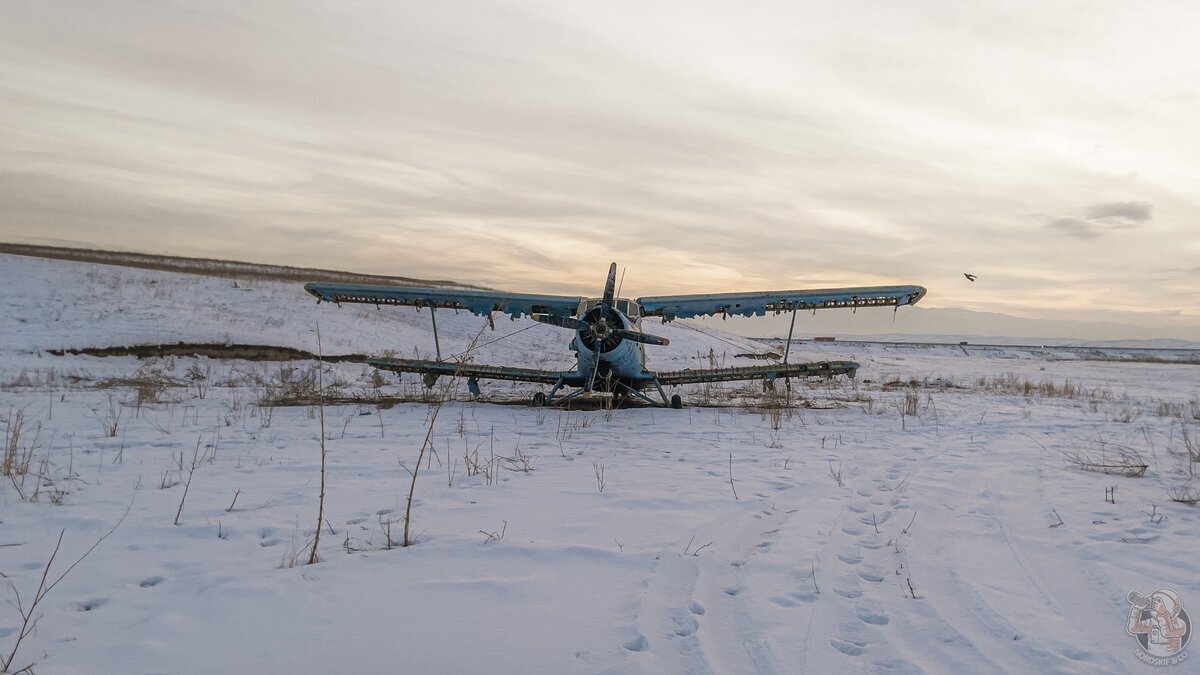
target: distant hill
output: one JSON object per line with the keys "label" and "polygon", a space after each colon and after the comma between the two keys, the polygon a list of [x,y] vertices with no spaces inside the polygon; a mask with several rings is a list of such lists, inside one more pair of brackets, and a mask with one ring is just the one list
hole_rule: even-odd
{"label": "distant hill", "polygon": [[[1135,322],[1130,315],[1096,311],[1093,321],[1027,318],[996,313],[961,309],[916,306],[902,308],[897,312],[884,309],[855,311],[835,309],[797,314],[795,336],[836,336],[840,339],[856,336],[874,340],[893,341],[902,335],[922,341],[961,341],[1015,344],[1084,344],[1129,347],[1162,348],[1195,348],[1200,341],[1200,325],[1190,318],[1142,315]],[[727,321],[718,320],[721,330],[750,337],[787,337],[791,315],[785,314],[750,318],[732,317]]]}
{"label": "distant hill", "polygon": [[[1192,318],[1096,312],[1094,321],[1025,318],[996,313],[961,309],[917,306],[894,312],[883,309],[858,311],[832,310],[797,315],[795,337],[836,336],[843,340],[856,337],[879,341],[934,341],[1044,345],[1086,345],[1122,348],[1173,349],[1195,349],[1200,343],[1200,325]],[[449,280],[433,280],[222,260],[41,245],[0,243],[0,253],[229,278],[272,280],[303,283],[311,281],[486,289]],[[762,317],[698,320],[690,323],[698,326],[713,325],[717,330],[746,337],[767,338],[785,337],[791,327],[789,313]]]}
{"label": "distant hill", "polygon": [[461,288],[484,288],[446,280],[428,280],[396,276],[376,275],[339,271],[211,259],[38,245],[0,243],[0,253],[156,270],[230,278],[245,278],[300,282],[321,281],[330,282]]}

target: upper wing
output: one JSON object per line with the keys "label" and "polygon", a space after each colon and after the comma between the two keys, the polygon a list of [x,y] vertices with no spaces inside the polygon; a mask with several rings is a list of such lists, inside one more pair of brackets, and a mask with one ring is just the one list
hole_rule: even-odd
{"label": "upper wing", "polygon": [[392,286],[380,286],[334,283],[308,283],[304,288],[319,299],[338,303],[347,302],[447,308],[468,310],[477,315],[487,315],[497,311],[506,313],[513,317],[538,313],[566,316],[575,316],[581,301],[579,296],[566,296],[510,293],[464,289],[444,289]]}
{"label": "upper wing", "polygon": [[915,304],[925,295],[926,289],[920,286],[878,286],[829,289],[773,291],[736,293],[683,295],[644,297],[637,300],[642,309],[642,316],[662,316],[666,322],[675,319],[719,314],[749,316],[753,315],[762,316],[768,312],[779,313],[799,309],[815,309],[845,307],[901,306]]}

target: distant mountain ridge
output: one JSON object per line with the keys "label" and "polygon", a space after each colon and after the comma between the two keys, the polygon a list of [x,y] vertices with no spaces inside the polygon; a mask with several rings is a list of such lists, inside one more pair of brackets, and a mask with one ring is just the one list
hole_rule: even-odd
{"label": "distant mountain ridge", "polygon": [[[860,335],[840,334],[835,337],[838,342],[915,343],[948,344],[952,345],[964,342],[974,346],[987,345],[1033,347],[1084,347],[1104,349],[1163,350],[1200,350],[1200,342],[1175,339],[1151,339],[1105,340],[1098,341],[1063,338],[1048,338],[976,335],[922,335],[887,333],[883,334]],[[773,340],[785,340],[786,336],[775,338],[767,338]]]}
{"label": "distant mountain ridge", "polygon": [[[1186,318],[1145,316],[1136,321],[1127,315],[1098,312],[1096,320],[1029,318],[973,310],[916,306],[901,308],[897,311],[875,310],[852,311],[833,309],[797,314],[795,326],[795,337],[832,336],[842,339],[860,336],[873,341],[939,341],[943,340],[1034,345],[1088,345],[1122,347],[1171,348],[1193,348],[1200,343],[1200,325]],[[790,325],[790,313],[748,319],[734,318],[721,322],[721,330],[749,337],[787,337]]]}

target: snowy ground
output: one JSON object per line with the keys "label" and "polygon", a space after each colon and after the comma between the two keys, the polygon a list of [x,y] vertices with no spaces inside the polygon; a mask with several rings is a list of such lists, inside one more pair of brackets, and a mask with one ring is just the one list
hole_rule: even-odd
{"label": "snowy ground", "polygon": [[[1077,361],[889,346],[804,344],[799,358],[851,358],[864,364],[857,381],[805,383],[796,392],[811,405],[774,415],[751,405],[571,412],[462,401],[443,405],[432,430],[434,453],[420,465],[412,514],[413,547],[398,548],[408,487],[432,412],[426,403],[326,408],[327,491],[318,565],[305,565],[315,530],[320,479],[320,416],[317,408],[257,406],[280,365],[216,360],[53,357],[43,349],[184,341],[271,344],[315,350],[318,319],[325,353],[431,354],[428,315],[404,309],[318,306],[295,284],[222,279],[0,255],[0,277],[9,289],[0,316],[0,415],[30,473],[0,480],[0,572],[28,605],[60,532],[65,532],[51,581],[117,523],[121,524],[38,605],[38,629],[21,643],[13,667],[34,663],[38,673],[424,672],[794,673],[1143,672],[1127,628],[1127,592],[1172,587],[1200,617],[1200,509],[1169,500],[1169,490],[1191,486],[1183,441],[1200,439],[1200,366]],[[567,367],[569,331],[506,319],[483,333],[479,362]],[[712,321],[698,331],[679,323],[648,327],[673,345],[650,353],[652,369],[698,366],[757,348],[746,340],[711,333]],[[1140,479],[1081,471],[1063,453],[1113,458],[1122,446],[1138,451],[1150,467]],[[483,325],[478,316],[438,314],[447,352],[460,352]],[[342,364],[326,373],[344,392],[371,392],[373,385],[363,366]],[[20,613],[0,605],[0,657],[7,657],[22,630]],[[189,382],[188,371],[206,373],[208,386],[145,387],[147,377]],[[529,390],[490,383],[484,393],[510,399]],[[688,396],[735,403],[734,395],[691,389]],[[409,380],[384,390],[416,393]]]}

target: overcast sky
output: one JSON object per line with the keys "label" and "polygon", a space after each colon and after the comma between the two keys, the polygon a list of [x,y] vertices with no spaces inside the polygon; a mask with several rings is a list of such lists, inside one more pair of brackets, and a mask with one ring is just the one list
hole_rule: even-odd
{"label": "overcast sky", "polygon": [[512,290],[597,294],[610,260],[626,268],[624,295],[909,283],[928,286],[925,306],[997,312],[1032,318],[1106,320],[1200,340],[1200,4],[1181,2],[623,2],[308,2],[6,1],[0,2],[0,240],[88,246],[458,280]]}

